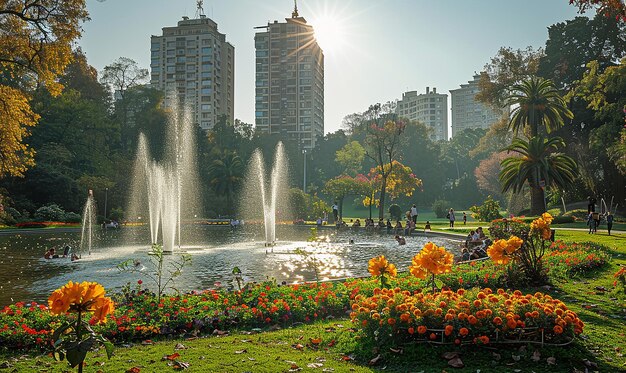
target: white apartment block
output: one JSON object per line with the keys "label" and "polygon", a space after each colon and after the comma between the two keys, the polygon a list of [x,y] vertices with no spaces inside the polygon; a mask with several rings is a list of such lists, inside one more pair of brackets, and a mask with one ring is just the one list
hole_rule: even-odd
{"label": "white apartment block", "polygon": [[447,114],[448,110],[447,103],[447,94],[438,94],[435,87],[430,91],[430,87],[426,87],[426,92],[419,94],[415,91],[409,91],[402,94],[402,99],[398,101],[396,109],[396,114],[401,117],[414,121],[419,121],[432,129],[431,139],[436,141],[441,140],[448,140],[448,125]]}
{"label": "white apartment block", "polygon": [[501,119],[503,115],[508,115],[508,109],[497,111],[490,107],[474,99],[479,90],[478,83],[481,75],[475,74],[473,80],[465,84],[461,84],[461,88],[450,90],[451,97],[452,125],[452,137],[456,134],[468,128],[480,128],[487,129],[494,123]]}
{"label": "white apartment block", "polygon": [[280,134],[283,140],[297,142],[301,149],[311,149],[315,147],[317,136],[324,136],[324,55],[315,38],[313,27],[300,16],[295,8],[292,17],[281,23],[277,21],[257,28],[264,30],[255,34],[256,63],[255,116],[256,131],[260,133]]}
{"label": "white apartment block", "polygon": [[196,20],[185,17],[174,27],[163,27],[161,36],[151,36],[151,85],[166,92],[165,106],[175,108],[183,104],[192,110],[195,121],[204,131],[212,128],[219,116],[226,115],[232,124],[234,117],[234,47],[226,41],[225,35],[218,32],[217,23],[201,14]]}

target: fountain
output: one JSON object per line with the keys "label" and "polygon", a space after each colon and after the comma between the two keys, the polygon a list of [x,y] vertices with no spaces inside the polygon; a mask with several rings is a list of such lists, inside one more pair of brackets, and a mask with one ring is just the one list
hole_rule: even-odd
{"label": "fountain", "polygon": [[[282,142],[278,142],[275,152],[273,167],[268,182],[265,170],[265,164],[262,152],[258,148],[254,152],[250,162],[244,184],[244,195],[242,208],[244,215],[247,220],[254,220],[261,217],[264,225],[265,239],[265,246],[273,246],[276,241],[276,220],[277,214],[284,214],[288,205],[286,196],[288,171],[287,166],[287,160]],[[262,216],[259,216],[259,212],[262,212]]]}
{"label": "fountain", "polygon": [[129,208],[130,216],[149,216],[150,238],[152,244],[158,243],[161,236],[164,252],[171,253],[175,247],[181,248],[181,227],[183,218],[182,211],[198,214],[197,192],[198,188],[195,152],[195,143],[193,122],[189,115],[189,110],[180,114],[171,116],[166,137],[166,148],[161,160],[156,160],[151,153],[147,137],[142,133],[139,138],[130,206]]}
{"label": "fountain", "polygon": [[90,188],[88,195],[83,211],[82,219],[81,236],[80,244],[79,249],[81,254],[86,250],[90,256],[91,252],[93,240],[93,227],[96,221],[96,208],[95,201],[93,196],[93,192]]}

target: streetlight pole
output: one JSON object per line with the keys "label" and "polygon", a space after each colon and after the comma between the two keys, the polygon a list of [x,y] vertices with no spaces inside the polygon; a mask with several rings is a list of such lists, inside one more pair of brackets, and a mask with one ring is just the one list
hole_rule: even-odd
{"label": "streetlight pole", "polygon": [[305,194],[306,192],[306,182],[307,164],[307,150],[305,149],[303,149],[304,159],[304,163],[303,182],[303,190]]}
{"label": "streetlight pole", "polygon": [[107,215],[107,211],[108,193],[108,188],[105,188],[105,196],[104,213],[104,218],[106,224]]}

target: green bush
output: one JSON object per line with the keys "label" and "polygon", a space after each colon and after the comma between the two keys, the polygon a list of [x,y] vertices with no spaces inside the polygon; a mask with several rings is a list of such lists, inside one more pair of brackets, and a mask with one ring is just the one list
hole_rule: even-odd
{"label": "green bush", "polygon": [[445,200],[435,200],[432,205],[432,209],[435,214],[437,218],[444,218],[447,214],[449,210],[451,204],[449,201]]}
{"label": "green bush", "polygon": [[493,200],[491,196],[488,196],[486,200],[484,201],[482,206],[471,206],[469,211],[472,211],[472,217],[480,221],[485,221],[489,222],[496,219],[500,219],[502,217],[500,214],[500,205],[497,200]]}
{"label": "green bush", "polygon": [[562,216],[555,216],[553,219],[552,224],[560,224],[573,223],[575,220],[573,216],[566,216],[560,215]]}
{"label": "green bush", "polygon": [[65,215],[65,216],[63,221],[69,223],[80,223],[82,220],[81,214],[80,216],[79,214],[72,212],[67,212]]}
{"label": "green bush", "polygon": [[34,216],[35,220],[39,222],[46,221],[58,221],[60,222],[65,220],[65,212],[59,205],[55,204],[48,204],[50,205],[40,207],[35,213]]}
{"label": "green bush", "polygon": [[587,219],[588,213],[586,209],[574,209],[576,210],[571,210],[564,213],[563,216],[571,216],[574,220],[581,221],[586,221]]}
{"label": "green bush", "polygon": [[400,220],[402,215],[402,211],[399,205],[395,204],[391,204],[393,205],[390,205],[388,211],[391,217],[396,220]]}
{"label": "green bush", "polygon": [[118,207],[119,208],[113,208],[109,214],[109,218],[115,221],[120,222],[124,219],[124,211],[122,208]]}

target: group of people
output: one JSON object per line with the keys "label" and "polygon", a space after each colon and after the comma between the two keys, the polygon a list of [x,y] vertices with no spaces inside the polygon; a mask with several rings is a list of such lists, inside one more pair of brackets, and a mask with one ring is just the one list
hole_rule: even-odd
{"label": "group of people", "polygon": [[485,234],[482,227],[479,227],[475,230],[471,230],[466,239],[463,247],[461,251],[461,256],[460,260],[465,261],[479,259],[487,257],[487,248],[493,243]]}
{"label": "group of people", "polygon": [[611,232],[613,224],[614,217],[609,211],[604,214],[602,214],[592,211],[590,211],[587,218],[587,224],[589,228],[588,234],[597,233],[598,228],[603,220],[606,220],[607,226],[608,235],[611,235]]}
{"label": "group of people", "polygon": [[61,255],[57,254],[55,248],[50,248],[44,255],[44,259],[51,259],[66,258],[68,257],[73,261],[79,260],[80,258],[76,253],[72,252],[72,250],[71,246],[67,245],[64,248],[63,254]]}

